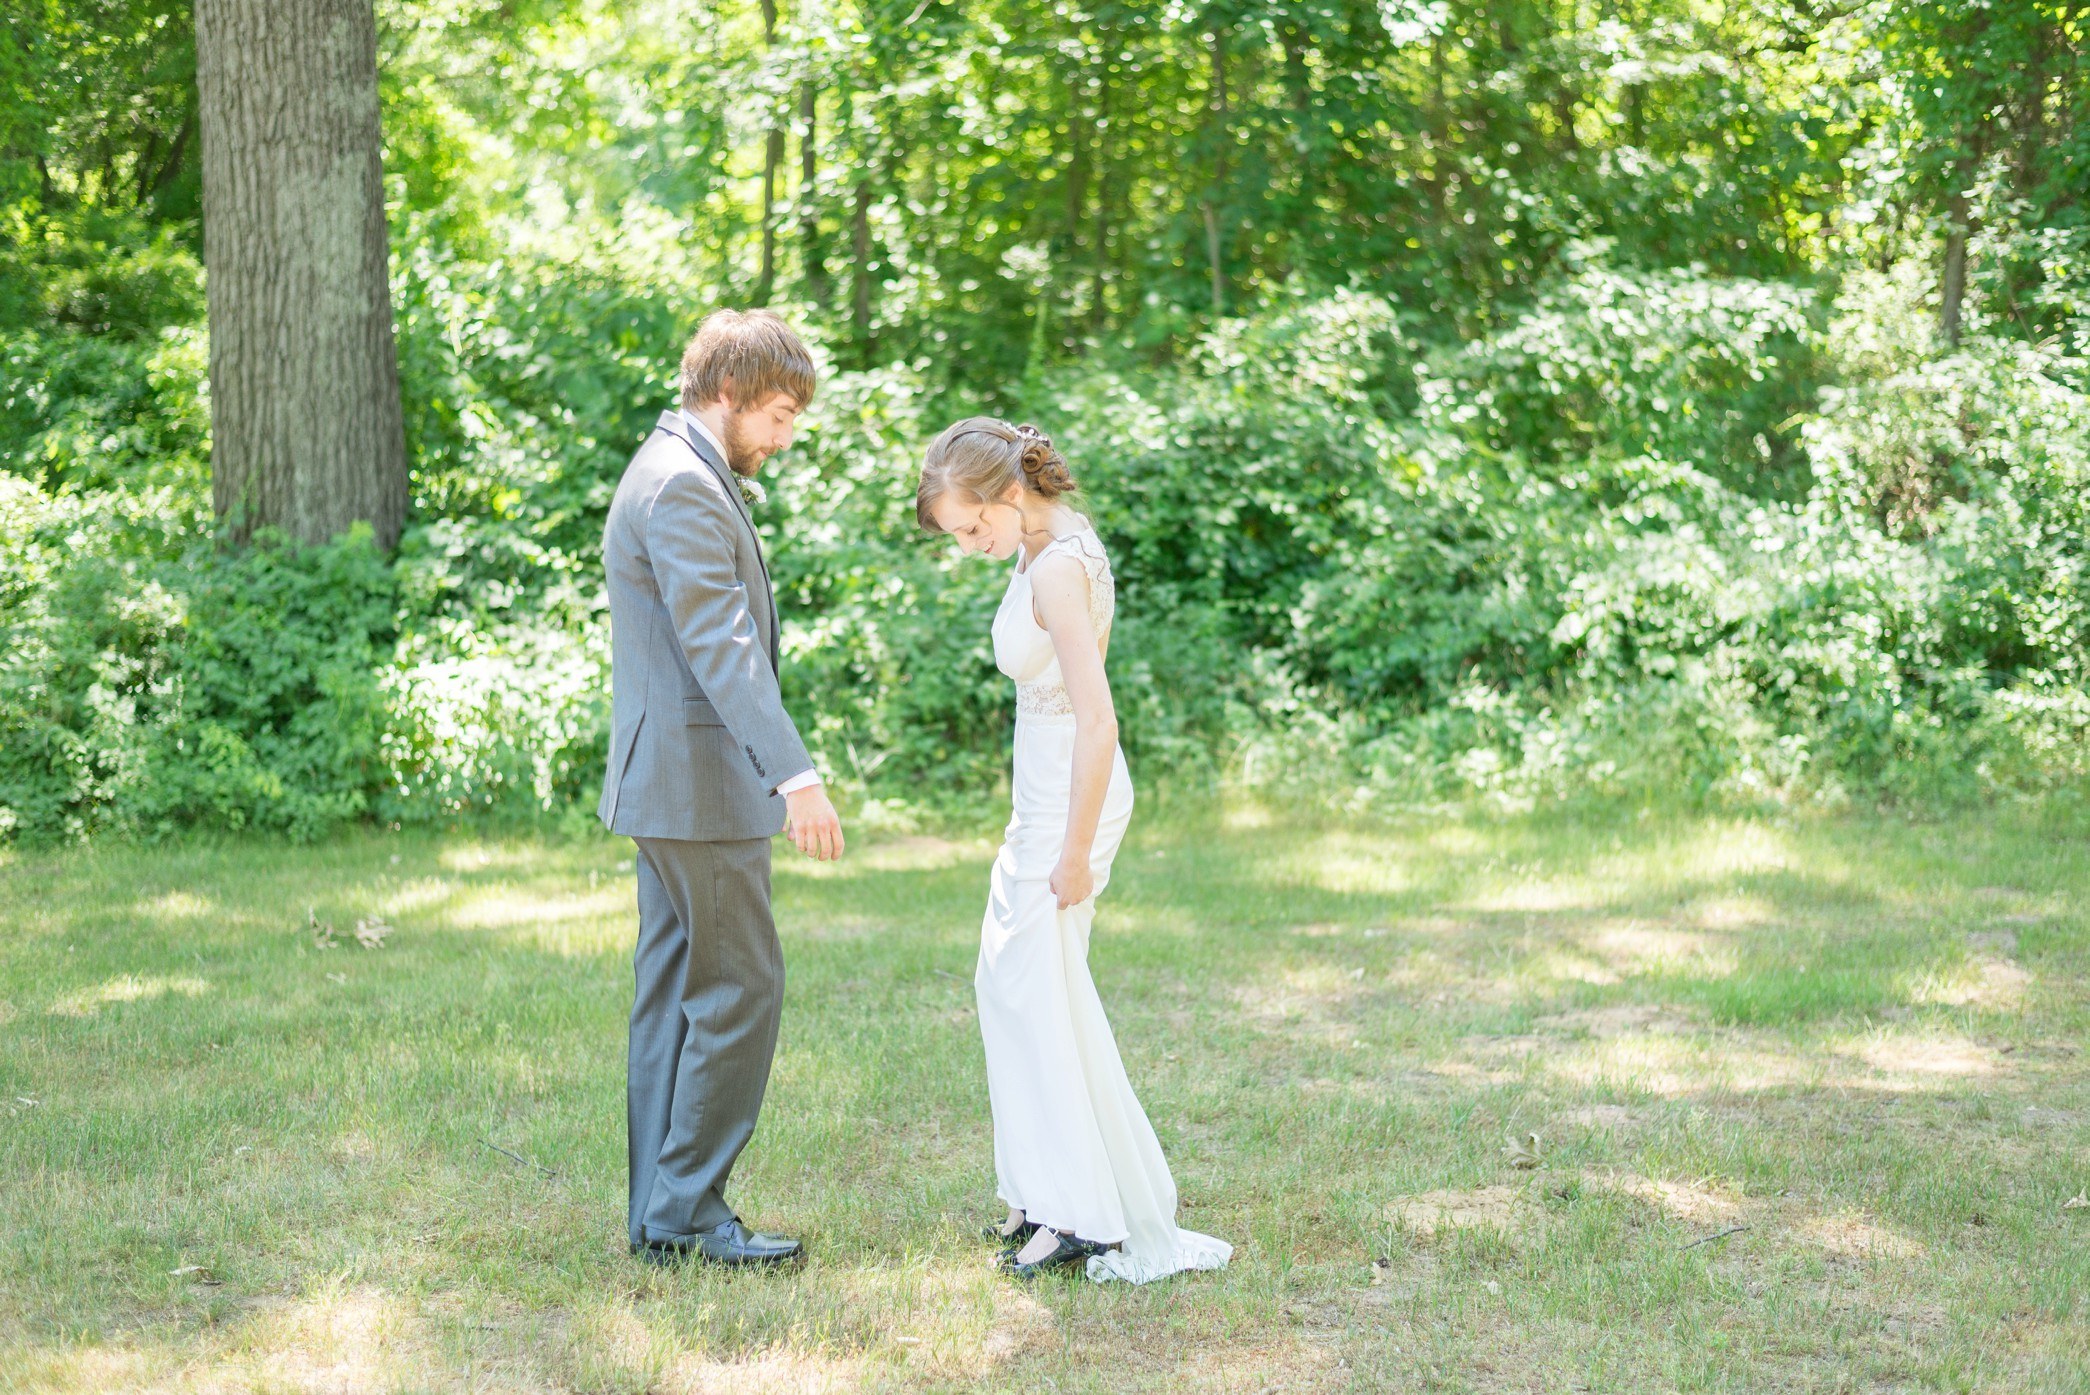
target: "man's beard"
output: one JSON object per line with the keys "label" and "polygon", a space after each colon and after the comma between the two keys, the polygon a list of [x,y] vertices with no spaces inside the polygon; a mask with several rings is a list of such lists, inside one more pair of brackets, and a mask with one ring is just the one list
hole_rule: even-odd
{"label": "man's beard", "polygon": [[757,474],[764,456],[748,439],[740,427],[741,413],[729,409],[724,420],[723,442],[729,467],[737,475],[752,478]]}

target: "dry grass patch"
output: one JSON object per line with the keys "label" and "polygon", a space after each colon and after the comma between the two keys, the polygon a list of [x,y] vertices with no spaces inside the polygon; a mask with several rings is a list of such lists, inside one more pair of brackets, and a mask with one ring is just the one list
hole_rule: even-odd
{"label": "dry grass patch", "polygon": [[1465,1190],[1440,1190],[1390,1201],[1384,1210],[1387,1219],[1406,1231],[1420,1237],[1433,1237],[1448,1230],[1486,1228],[1512,1234],[1530,1225],[1538,1213],[1531,1204],[1528,1186],[1499,1185]]}

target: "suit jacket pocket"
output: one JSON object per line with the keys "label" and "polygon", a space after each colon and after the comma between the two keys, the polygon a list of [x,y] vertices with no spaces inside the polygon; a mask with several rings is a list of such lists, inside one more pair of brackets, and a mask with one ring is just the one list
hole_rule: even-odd
{"label": "suit jacket pocket", "polygon": [[685,726],[699,726],[722,727],[726,724],[713,705],[707,698],[685,698],[683,702],[684,722]]}

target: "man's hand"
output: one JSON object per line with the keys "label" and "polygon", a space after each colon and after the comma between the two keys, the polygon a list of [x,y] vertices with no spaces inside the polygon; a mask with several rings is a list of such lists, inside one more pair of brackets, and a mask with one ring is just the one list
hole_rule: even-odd
{"label": "man's hand", "polygon": [[816,783],[786,794],[787,818],[786,833],[799,851],[822,862],[837,860],[844,852],[844,840],[839,817],[821,784]]}

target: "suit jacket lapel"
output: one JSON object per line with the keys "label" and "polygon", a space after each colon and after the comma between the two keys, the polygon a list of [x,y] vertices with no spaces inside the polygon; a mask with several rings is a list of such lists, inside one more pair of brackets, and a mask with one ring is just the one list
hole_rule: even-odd
{"label": "suit jacket lapel", "polygon": [[768,572],[759,534],[739,487],[737,477],[702,435],[688,430],[676,412],[663,412],[658,427],[689,446],[720,480],[752,539],[770,610],[769,650],[773,669],[779,669],[780,625],[773,585]]}

